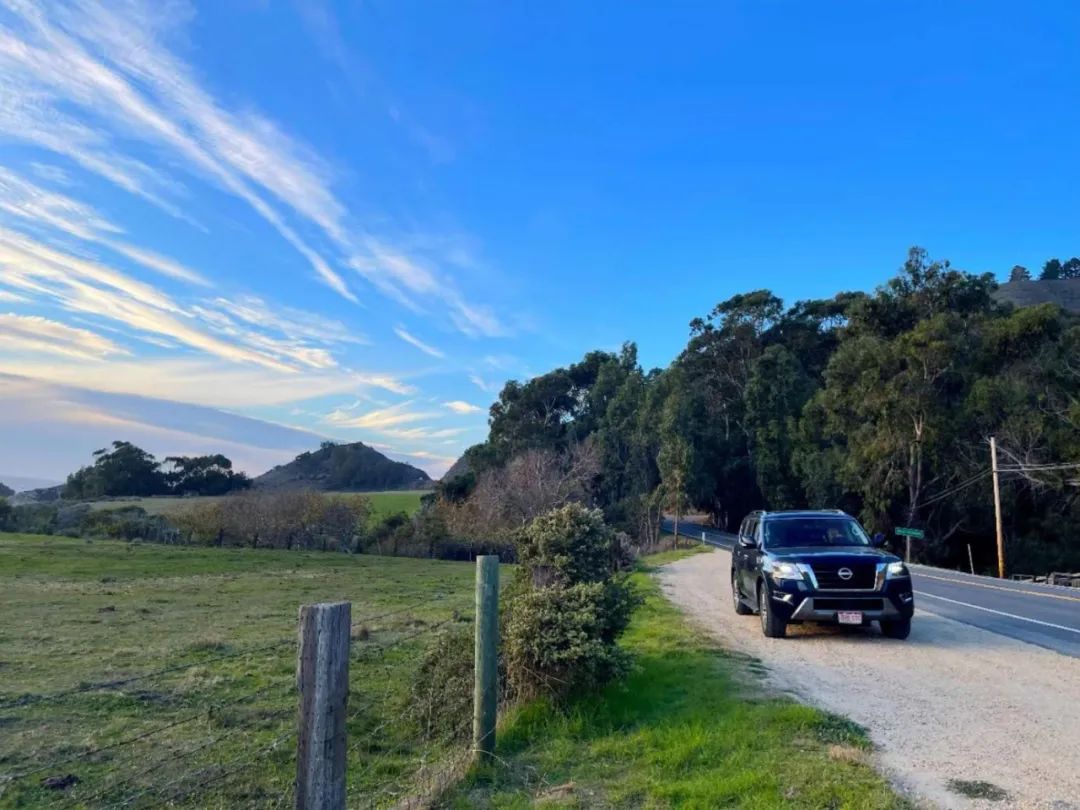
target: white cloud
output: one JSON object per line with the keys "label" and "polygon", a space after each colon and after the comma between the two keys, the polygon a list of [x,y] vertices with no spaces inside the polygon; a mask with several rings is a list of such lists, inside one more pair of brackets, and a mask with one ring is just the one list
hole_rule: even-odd
{"label": "white cloud", "polygon": [[23,296],[10,292],[4,290],[0,290],[0,302],[24,303],[29,301],[29,299]]}
{"label": "white cloud", "polygon": [[436,429],[424,427],[402,429],[392,428],[380,429],[379,434],[400,440],[415,441],[423,441],[439,439],[447,439],[459,436],[465,432],[465,428],[454,428]]}
{"label": "white cloud", "polygon": [[442,405],[452,411],[459,414],[470,414],[484,412],[483,408],[461,400],[446,401]]}
{"label": "white cloud", "polygon": [[400,425],[424,420],[438,415],[427,412],[419,412],[406,410],[415,403],[411,400],[386,408],[378,409],[359,414],[355,414],[346,409],[338,409],[326,415],[324,422],[340,427],[373,430],[377,432]]}
{"label": "white cloud", "polygon": [[[326,160],[267,118],[247,108],[240,112],[219,103],[204,87],[195,71],[168,47],[167,42],[194,14],[186,3],[152,3],[147,0],[58,0],[45,6],[15,1],[8,4],[8,30],[0,30],[0,133],[66,156],[93,172],[181,218],[187,214],[166,198],[181,193],[177,183],[126,152],[133,141],[168,154],[154,166],[178,165],[243,200],[308,262],[319,279],[343,297],[356,302],[356,295],[334,265],[350,266],[380,292],[418,313],[435,304],[446,309],[451,324],[470,337],[496,337],[511,331],[490,308],[470,301],[443,268],[467,269],[476,263],[445,239],[380,237],[356,222],[333,188],[337,172]],[[293,217],[318,228],[336,255],[326,255],[292,222]],[[430,150],[434,139],[428,132],[423,139]]]}
{"label": "white cloud", "polygon": [[445,352],[420,340],[408,332],[403,327],[399,326],[393,330],[398,337],[421,351],[433,357],[440,358],[445,358]]}
{"label": "white cloud", "polygon": [[76,328],[38,316],[22,316],[10,313],[0,315],[0,349],[6,348],[14,351],[53,354],[89,360],[98,360],[113,355],[129,354],[128,352],[110,340],[89,330]]}
{"label": "white cloud", "polygon": [[40,178],[58,185],[70,185],[71,181],[66,171],[58,166],[37,162],[31,162],[30,167]]}
{"label": "white cloud", "polygon": [[[141,183],[112,169],[119,161],[114,139],[100,129],[90,130],[67,113],[70,104],[99,119],[107,118],[121,136],[132,136],[175,150],[191,167],[245,201],[306,258],[323,281],[349,300],[356,300],[342,278],[310,247],[256,189],[259,185],[337,238],[342,238],[340,220],[344,210],[326,185],[325,170],[310,151],[294,143],[267,120],[253,114],[238,117],[222,108],[199,85],[189,68],[160,45],[151,9],[139,3],[105,5],[88,0],[76,6],[57,3],[47,13],[35,6],[17,4],[12,10],[23,22],[22,37],[0,31],[0,101],[8,96],[13,102],[2,109],[16,109],[22,114],[0,114],[0,125],[9,135],[67,155],[133,193],[149,194]],[[60,127],[83,136],[74,141],[95,146],[91,153],[60,143],[40,121],[42,107]]]}
{"label": "white cloud", "polygon": [[415,392],[412,387],[391,376],[339,370],[305,372],[301,375],[262,367],[242,366],[210,358],[171,358],[127,360],[110,360],[105,374],[101,366],[70,362],[50,362],[22,357],[0,357],[0,372],[51,382],[122,394],[152,394],[176,401],[225,408],[261,407],[308,401],[331,395],[350,394],[363,389],[375,388],[405,395]]}
{"label": "white cloud", "polygon": [[499,392],[500,388],[498,383],[488,381],[477,374],[471,373],[468,378],[473,384],[486,393],[493,394]]}

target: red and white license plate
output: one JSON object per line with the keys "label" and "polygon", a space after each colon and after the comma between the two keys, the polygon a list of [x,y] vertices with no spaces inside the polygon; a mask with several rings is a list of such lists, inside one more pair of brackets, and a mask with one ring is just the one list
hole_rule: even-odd
{"label": "red and white license plate", "polygon": [[860,611],[840,611],[837,615],[838,622],[841,624],[852,625],[861,625],[863,622],[863,613]]}

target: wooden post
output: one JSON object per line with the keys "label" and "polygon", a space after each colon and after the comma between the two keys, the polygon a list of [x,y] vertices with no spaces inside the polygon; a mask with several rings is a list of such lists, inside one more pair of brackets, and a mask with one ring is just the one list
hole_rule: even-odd
{"label": "wooden post", "polygon": [[1005,578],[1005,565],[1003,532],[1001,510],[999,478],[995,437],[990,437],[990,444],[994,498],[996,531],[998,562],[998,572],[999,578]]}
{"label": "wooden post", "polygon": [[970,573],[975,576],[975,571],[974,566],[971,545],[967,543],[967,548],[969,559]]}
{"label": "wooden post", "polygon": [[346,806],[346,711],[349,686],[349,662],[351,619],[351,604],[346,602],[301,606],[299,616],[299,645],[297,665],[297,684],[300,696],[298,718],[297,771],[295,790],[295,810],[344,810]]}
{"label": "wooden post", "polygon": [[494,753],[497,712],[497,653],[498,631],[499,557],[495,555],[482,555],[477,557],[475,601],[474,711],[473,726],[473,747],[481,761],[489,761]]}

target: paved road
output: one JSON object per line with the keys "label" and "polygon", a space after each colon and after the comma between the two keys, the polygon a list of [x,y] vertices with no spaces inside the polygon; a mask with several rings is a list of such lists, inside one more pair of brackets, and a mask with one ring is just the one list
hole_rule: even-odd
{"label": "paved road", "polygon": [[[913,581],[917,607],[968,624],[1005,636],[1041,646],[1066,655],[1080,658],[1080,590],[1044,585],[1008,581],[923,566],[912,566]],[[729,550],[735,539],[733,535],[682,522],[679,526],[680,534]],[[674,531],[674,521],[664,520],[662,526],[667,531]]]}

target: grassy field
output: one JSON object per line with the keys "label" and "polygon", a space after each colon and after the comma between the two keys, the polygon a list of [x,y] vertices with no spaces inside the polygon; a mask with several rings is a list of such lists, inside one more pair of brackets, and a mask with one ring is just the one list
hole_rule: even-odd
{"label": "grassy field", "polygon": [[[192,498],[172,497],[157,497],[103,500],[90,502],[91,508],[95,510],[111,510],[134,506],[142,508],[150,515],[169,515],[220,500],[225,496],[205,496]],[[372,521],[379,520],[391,514],[402,512],[411,515],[419,509],[421,498],[427,493],[422,490],[361,493],[327,493],[349,497],[363,497],[370,501],[372,508]]]}
{"label": "grassy field", "polygon": [[[383,788],[406,789],[420,759],[438,760],[445,752],[419,742],[408,720],[407,682],[436,624],[471,613],[474,571],[471,564],[398,558],[259,550],[190,548],[0,534],[0,598],[4,620],[0,627],[0,807],[142,807],[160,803],[206,807],[289,806],[294,764],[295,693],[293,683],[297,611],[299,604],[344,599],[353,603],[354,636],[350,702],[350,796],[379,795],[378,804],[389,804],[394,795]],[[183,667],[112,687],[93,687],[178,665]],[[41,782],[47,778],[79,780],[65,789],[50,789]]]}
{"label": "grassy field", "polygon": [[[474,770],[459,787],[445,797],[444,805],[455,808],[598,807],[670,808],[899,808],[905,805],[867,764],[870,745],[862,730],[845,720],[767,693],[757,685],[763,670],[761,663],[720,651],[689,624],[660,594],[655,582],[644,573],[635,576],[646,598],[624,640],[636,657],[637,668],[628,679],[559,712],[540,702],[512,713],[501,726],[494,765]],[[652,565],[695,552],[691,548],[648,561]]]}

